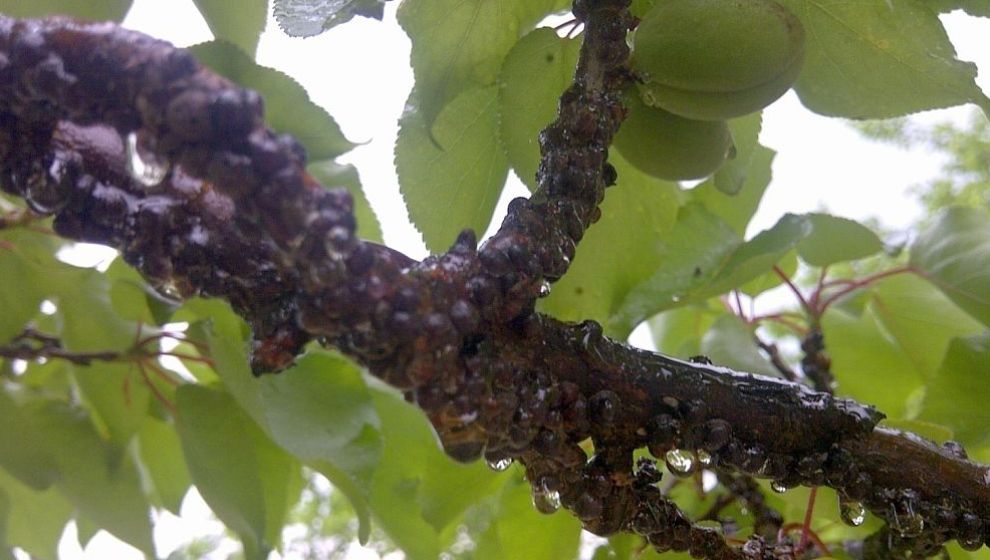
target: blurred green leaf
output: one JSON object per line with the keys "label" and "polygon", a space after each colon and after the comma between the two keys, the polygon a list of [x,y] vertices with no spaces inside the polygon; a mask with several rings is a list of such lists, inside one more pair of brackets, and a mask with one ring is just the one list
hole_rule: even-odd
{"label": "blurred green leaf", "polygon": [[6,538],[9,545],[19,547],[36,558],[57,558],[58,543],[66,524],[71,518],[74,508],[55,487],[40,491],[29,488],[0,468],[0,490],[7,495],[10,513],[7,521]]}
{"label": "blurred green leaf", "polygon": [[712,179],[715,187],[719,192],[731,196],[737,195],[743,189],[752,166],[753,157],[761,146],[758,141],[759,134],[762,128],[762,112],[757,112],[750,115],[730,120],[729,124],[733,142],[733,156],[723,164]]}
{"label": "blurred green leaf", "polygon": [[940,366],[951,339],[976,334],[985,329],[981,324],[962,311],[929,282],[917,276],[909,274],[902,274],[884,279],[873,286],[871,292],[870,306],[882,326],[898,344],[901,352],[909,358],[918,372],[926,378],[930,378]]}
{"label": "blurred green leaf", "polygon": [[274,0],[274,15],[279,25],[286,34],[295,37],[312,37],[351,20],[355,15],[382,20],[385,0]]}
{"label": "blurred green leaf", "polygon": [[851,397],[867,404],[875,405],[890,418],[898,419],[904,416],[909,396],[921,386],[922,379],[909,359],[887,333],[883,331],[873,310],[869,306],[859,318],[833,307],[823,317],[821,322],[825,338],[825,344],[831,359],[831,369],[838,384],[837,394]]}
{"label": "blurred green leaf", "polygon": [[[770,270],[739,287],[739,291],[745,294],[754,297],[783,284],[783,280],[779,274],[774,270]],[[797,271],[798,267],[797,251],[790,251],[776,265],[786,277],[793,278]]]}
{"label": "blurred green leaf", "polygon": [[465,91],[494,84],[504,58],[518,39],[547,14],[562,8],[566,3],[559,0],[480,0],[469,2],[458,0],[406,0],[400,5],[397,15],[399,23],[412,41],[411,60],[416,85],[413,95],[419,108],[425,128],[429,129],[439,117],[442,109]]}
{"label": "blurred green leaf", "polygon": [[724,308],[718,309],[706,303],[689,305],[668,310],[655,316],[648,321],[654,343],[659,351],[672,356],[684,359],[701,354],[701,339],[719,317],[726,312]]}
{"label": "blurred green leaf", "polygon": [[352,149],[355,145],[344,137],[337,123],[324,109],[313,102],[300,84],[283,72],[256,64],[251,58],[233,44],[222,41],[212,41],[193,46],[189,49],[203,65],[245,87],[256,90],[265,98],[266,123],[277,132],[291,134],[304,146],[311,161],[332,159]]}
{"label": "blurred green leaf", "polygon": [[36,280],[42,273],[38,266],[16,245],[12,244],[12,248],[0,247],[0,278],[3,278],[5,289],[0,290],[0,321],[0,343],[6,343],[22,332],[28,322],[39,313],[39,306],[44,298],[43,288]]}
{"label": "blurred green leaf", "polygon": [[735,288],[768,271],[807,234],[810,228],[808,221],[802,216],[787,214],[771,228],[744,242],[726,224],[697,204],[691,204],[682,209],[676,227],[666,235],[662,250],[664,260],[652,275],[636,285],[625,298],[617,312],[609,319],[608,328],[613,333],[627,333],[642,320],[656,313],[673,307],[703,300]]}
{"label": "blurred green leaf", "polygon": [[953,47],[935,12],[922,0],[863,0],[856,2],[841,0],[779,0],[800,19],[806,30],[806,60],[795,88],[804,105],[819,114],[859,119],[892,117],[919,111],[975,102],[990,110],[990,102],[975,83],[976,65],[957,60]]}
{"label": "blurred green leaf", "polygon": [[400,120],[400,127],[395,150],[395,160],[401,192],[413,222],[422,233],[427,246],[432,252],[441,252],[449,247],[462,229],[470,228],[479,233],[487,228],[508,173],[508,164],[497,135],[497,88],[492,86],[466,91],[448,104],[437,118],[431,133],[419,111],[407,111]]}
{"label": "blurred green leaf", "polygon": [[50,454],[44,441],[37,437],[37,429],[30,413],[23,410],[4,387],[0,384],[0,426],[4,426],[0,431],[0,466],[21,482],[36,490],[46,489],[57,480],[59,473],[55,458]]}
{"label": "blurred green leaf", "polygon": [[581,41],[558,37],[554,30],[547,28],[538,28],[528,34],[517,42],[509,52],[503,64],[498,78],[499,88],[499,116],[501,139],[511,165],[517,176],[533,192],[536,188],[536,174],[540,159],[539,132],[555,119],[559,96],[572,83]]}
{"label": "blurred green leaf", "polygon": [[581,529],[579,521],[573,516],[564,511],[551,515],[540,514],[533,506],[529,483],[518,479],[513,479],[506,483],[497,507],[497,514],[489,528],[480,537],[475,553],[476,560],[500,560],[510,558],[525,558],[529,560],[554,560],[574,558],[578,556]]}
{"label": "blurred green leaf", "polygon": [[142,424],[151,398],[148,382],[154,383],[155,372],[147,371],[148,381],[144,379],[135,364],[126,364],[97,362],[89,366],[69,366],[74,380],[97,428],[103,434],[115,445],[122,449],[126,446]]}
{"label": "blurred green leaf", "polygon": [[255,53],[260,36],[265,26],[268,0],[249,0],[237,2],[236,8],[226,0],[193,0],[197,8],[202,15],[216,39],[229,41],[253,58]]}
{"label": "blurred green leaf", "polygon": [[120,22],[131,7],[132,0],[4,0],[2,10],[5,15],[24,18],[31,17],[41,17],[53,14],[63,14],[85,20],[96,21],[112,20]]}
{"label": "blurred green leaf", "polygon": [[919,420],[891,419],[884,419],[881,423],[882,426],[898,430],[907,431],[937,443],[941,443],[954,438],[954,431],[950,428],[941,424]]}
{"label": "blurred green leaf", "polygon": [[990,423],[990,409],[986,405],[990,396],[990,386],[987,382],[987,375],[990,370],[990,332],[975,336],[953,339],[942,363],[929,385],[924,401],[920,418],[950,427],[955,432],[954,437],[965,445],[981,446],[990,442],[987,427]]}
{"label": "blurred green leaf", "polygon": [[987,211],[953,206],[938,214],[932,224],[921,233],[910,249],[910,263],[920,271],[962,309],[985,325],[990,326],[990,269],[987,265],[990,261],[990,215]]}
{"label": "blurred green leaf", "polygon": [[181,504],[192,483],[186,464],[176,426],[154,418],[146,417],[138,434],[138,456],[151,485],[153,493],[159,504],[175,515],[179,515]]}
{"label": "blurred green leaf", "polygon": [[806,214],[812,226],[809,234],[797,244],[798,256],[806,263],[812,266],[822,267],[841,262],[857,260],[880,252],[883,248],[883,243],[873,231],[853,220],[819,213]]}
{"label": "blurred green leaf", "polygon": [[780,373],[766,357],[760,352],[756,343],[753,328],[734,315],[725,314],[719,317],[711,327],[704,334],[701,341],[700,353],[710,358],[714,363],[740,371],[776,377],[780,377]]}
{"label": "blurred green leaf", "polygon": [[177,392],[177,406],[179,418],[179,432],[190,475],[205,500],[221,520],[241,537],[247,558],[265,558],[274,545],[287,512],[292,488],[301,486],[291,482],[292,471],[299,471],[300,465],[279,447],[272,443],[229,394],[197,385],[183,385]]}
{"label": "blurred green leaf", "polygon": [[[771,180],[771,168],[776,152],[761,145],[755,145],[748,161],[748,166],[745,170],[745,179],[739,191],[734,194],[726,194],[717,187],[715,178],[711,178],[689,191],[690,200],[701,204],[712,214],[719,217],[739,235],[744,236],[749,223],[756,211]],[[748,116],[732,122],[733,127],[745,126]],[[742,171],[741,164],[734,168],[733,176],[738,178]]]}

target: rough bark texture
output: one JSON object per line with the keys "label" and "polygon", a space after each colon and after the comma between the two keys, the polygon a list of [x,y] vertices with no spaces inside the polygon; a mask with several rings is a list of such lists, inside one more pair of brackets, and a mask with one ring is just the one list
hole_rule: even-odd
{"label": "rough bark texture", "polygon": [[[310,339],[339,349],[403,392],[429,416],[450,455],[460,461],[513,458],[524,462],[539,505],[552,510],[560,501],[598,535],[634,530],[659,549],[687,550],[708,558],[787,556],[790,552],[755,538],[741,548],[731,546],[717,533],[695,525],[656,488],[659,473],[652,461],[633,463],[633,450],[646,446],[659,459],[672,449],[699,454],[723,471],[747,473],[787,484],[828,485],[891,521],[886,551],[933,553],[949,538],[977,547],[990,537],[990,471],[957,453],[912,436],[875,427],[882,415],[871,408],[796,384],[636,350],[604,337],[597,323],[566,324],[534,312],[535,302],[550,283],[564,275],[585,230],[600,217],[598,205],[617,176],[606,160],[609,143],[624,116],[619,94],[626,80],[628,0],[577,0],[573,12],[586,26],[575,82],[561,97],[558,118],[541,133],[540,188],[531,199],[515,199],[499,232],[479,249],[472,232],[465,231],[447,253],[416,262],[387,248],[357,239],[350,196],[343,190],[327,190],[304,172],[305,153],[294,140],[265,128],[261,98],[202,68],[190,55],[163,42],[107,24],[85,24],[59,18],[19,21],[0,16],[0,185],[41,214],[52,215],[58,235],[113,246],[156,287],[177,297],[224,297],[254,328],[253,364],[259,373],[284,368]],[[162,180],[148,186],[128,172],[126,143],[130,135],[144,159],[168,169]],[[597,453],[590,459],[578,443],[590,437]]]}

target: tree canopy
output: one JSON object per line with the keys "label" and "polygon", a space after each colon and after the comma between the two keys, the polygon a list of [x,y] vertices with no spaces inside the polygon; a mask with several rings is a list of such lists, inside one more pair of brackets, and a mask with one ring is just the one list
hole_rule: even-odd
{"label": "tree canopy", "polygon": [[[394,162],[408,213],[433,254],[419,262],[382,244],[381,228],[354,167],[335,161],[355,145],[291,77],[255,63],[254,53],[270,8],[286,34],[309,37],[358,17],[382,18],[385,0],[195,1],[216,39],[184,50],[102,20],[121,21],[130,0],[8,2],[0,10],[0,351],[0,556],[52,558],[66,522],[74,520],[83,544],[102,529],[154,558],[153,511],[177,512],[192,485],[241,544],[244,558],[341,556],[351,538],[410,558],[641,559],[677,555],[720,560],[820,557],[986,556],[990,532],[990,385],[990,225],[986,196],[986,116],[964,132],[924,134],[954,156],[947,178],[926,192],[932,214],[903,247],[867,225],[824,213],[789,214],[761,233],[745,233],[770,181],[774,151],[759,143],[762,109],[790,88],[816,114],[866,121],[969,103],[990,112],[973,64],[959,60],[937,16],[952,9],[990,18],[986,4],[976,0],[740,0],[402,0],[397,19],[411,40],[415,84],[401,118]],[[105,244],[121,255],[104,269],[75,268],[63,259],[76,241]],[[513,200],[497,233],[479,244],[510,172],[521,178],[533,196]],[[920,142],[904,124],[868,121],[859,128],[875,137]],[[757,313],[751,303],[778,288],[793,303],[773,313]],[[660,354],[624,344],[634,327],[647,323]],[[570,14],[557,29],[541,25],[553,14]],[[604,538],[582,546],[581,528]]]}

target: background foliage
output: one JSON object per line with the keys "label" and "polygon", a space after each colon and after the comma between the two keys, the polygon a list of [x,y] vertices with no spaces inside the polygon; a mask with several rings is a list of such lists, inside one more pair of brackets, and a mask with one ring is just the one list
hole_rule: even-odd
{"label": "background foliage", "polygon": [[[315,558],[341,558],[352,539],[369,540],[382,553],[398,549],[408,558],[575,558],[580,552],[580,523],[568,514],[537,514],[521,470],[507,465],[458,465],[446,458],[420,412],[335,353],[312,347],[288,372],[256,379],[247,364],[248,328],[224,303],[199,300],[178,303],[151,289],[119,260],[104,271],[72,267],[57,257],[70,245],[54,237],[43,220],[0,229],[0,344],[18,344],[25,327],[57,337],[67,353],[118,351],[117,358],[84,364],[59,359],[0,362],[0,557],[20,552],[51,559],[66,521],[75,520],[83,545],[101,528],[154,557],[152,510],[177,512],[191,484],[242,544],[244,558],[265,558],[272,549]],[[939,441],[959,440],[977,460],[989,461],[990,284],[989,137],[983,114],[963,131],[944,126],[922,131],[903,121],[867,121],[860,130],[873,137],[906,145],[926,143],[949,156],[945,177],[918,190],[930,213],[907,246],[891,246],[869,226],[826,214],[786,215],[774,227],[747,237],[747,226],[770,180],[774,151],[759,144],[759,113],[732,120],[735,158],[695,187],[655,179],[613,153],[620,180],[602,206],[602,220],[585,236],[570,272],[541,303],[541,309],[566,320],[597,319],[619,339],[647,320],[659,350],[683,358],[703,353],[719,364],[767,375],[783,375],[770,358],[795,363],[799,336],[817,326],[825,333],[838,393],[879,406],[894,425]],[[569,8],[561,0],[404,0],[398,20],[411,39],[415,84],[400,124],[395,160],[405,204],[431,251],[444,251],[463,227],[485,231],[510,170],[534,189],[539,130],[554,117],[557,97],[570,81],[580,41],[536,26],[546,16]],[[979,1],[864,0],[860,2],[784,0],[809,30],[808,61],[794,89],[809,109],[825,115],[872,120],[969,102],[988,107],[971,64],[957,61],[937,13],[961,8],[976,16],[990,16]],[[265,96],[270,126],[296,136],[308,149],[313,175],[327,184],[347,186],[356,195],[361,235],[380,240],[382,233],[353,168],[333,161],[354,146],[291,77],[252,62],[268,5],[262,0],[238,3],[195,1],[217,39],[191,49],[204,64]],[[382,1],[306,2],[285,0],[274,5],[279,22],[289,34],[310,35],[358,16],[381,17]],[[122,19],[130,3],[7,0],[2,11],[14,17],[64,13],[92,19]],[[835,494],[821,489],[811,528],[841,557],[843,540],[865,537],[877,527],[876,519],[856,528],[844,524]],[[687,512],[699,517],[726,491],[700,475],[685,480],[667,475],[663,483]],[[621,536],[595,545],[594,559],[651,558],[635,537]],[[766,495],[788,522],[804,518],[808,488]],[[756,315],[748,304],[787,281],[796,286],[777,313]],[[733,505],[723,511],[743,537],[751,532],[752,513]],[[220,542],[197,541],[172,554],[195,558]],[[0,198],[0,212],[11,217],[21,211],[13,201]],[[952,548],[953,557],[989,555]],[[638,0],[633,7],[641,15],[653,2]]]}

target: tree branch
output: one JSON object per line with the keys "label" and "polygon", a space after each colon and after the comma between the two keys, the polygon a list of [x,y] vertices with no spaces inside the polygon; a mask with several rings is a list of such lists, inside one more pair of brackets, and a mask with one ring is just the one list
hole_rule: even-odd
{"label": "tree branch", "polygon": [[[794,384],[636,350],[603,337],[597,323],[565,324],[532,311],[544,283],[562,277],[586,228],[598,219],[605,186],[615,181],[615,171],[606,161],[607,147],[624,116],[619,93],[625,81],[626,33],[633,23],[624,0],[578,0],[573,10],[586,29],[575,82],[562,97],[558,117],[541,135],[540,188],[531,200],[516,199],[500,231],[478,251],[473,232],[465,231],[447,253],[416,262],[392,250],[356,238],[351,198],[344,190],[326,190],[304,172],[304,152],[293,139],[264,128],[259,97],[200,67],[186,51],[109,24],[84,24],[61,18],[21,21],[0,16],[0,183],[8,192],[24,198],[35,212],[55,215],[54,230],[65,237],[113,246],[156,287],[183,298],[198,295],[226,298],[254,330],[253,364],[258,372],[284,368],[311,338],[338,348],[405,393],[428,414],[450,456],[466,462],[480,457],[521,459],[537,492],[553,493],[594,532],[636,531],[660,549],[687,550],[710,559],[773,555],[766,546],[731,547],[714,532],[695,526],[658,492],[655,467],[633,467],[632,451],[645,446],[658,458],[671,449],[708,451],[717,466],[793,484],[829,485],[903,527],[905,511],[919,514],[925,525],[918,535],[902,532],[909,543],[936,543],[990,531],[990,488],[987,469],[915,437],[876,428],[881,415],[869,407]],[[129,136],[169,171],[160,183],[147,186],[129,173],[124,139]],[[590,461],[578,443],[590,437],[597,453]]]}

